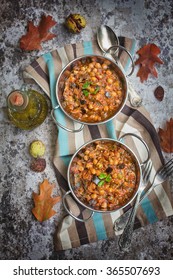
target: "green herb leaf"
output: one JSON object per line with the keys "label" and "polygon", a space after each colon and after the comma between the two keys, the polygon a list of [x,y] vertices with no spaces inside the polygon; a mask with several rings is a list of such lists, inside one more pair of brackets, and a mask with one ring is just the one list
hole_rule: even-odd
{"label": "green herb leaf", "polygon": [[86,96],[90,95],[89,94],[89,91],[88,91],[84,89],[83,91],[82,89],[83,94]]}
{"label": "green herb leaf", "polygon": [[82,89],[87,89],[91,83],[92,82],[87,81],[82,85]]}
{"label": "green herb leaf", "polygon": [[111,180],[112,179],[110,174],[108,174],[105,180],[106,182],[110,182]]}
{"label": "green herb leaf", "polygon": [[99,187],[103,186],[105,182],[104,180],[101,180],[98,184]]}
{"label": "green herb leaf", "polygon": [[98,176],[100,180],[101,179],[105,179],[107,176],[107,174],[106,173],[102,173]]}
{"label": "green herb leaf", "polygon": [[96,88],[94,92],[92,93],[95,94],[99,91],[100,87],[98,86],[96,86]]}

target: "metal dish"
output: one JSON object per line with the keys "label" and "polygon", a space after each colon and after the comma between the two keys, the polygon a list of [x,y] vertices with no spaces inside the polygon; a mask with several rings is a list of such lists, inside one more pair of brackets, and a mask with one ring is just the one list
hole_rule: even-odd
{"label": "metal dish", "polygon": [[[133,201],[137,194],[141,183],[142,178],[141,165],[145,164],[149,159],[150,157],[149,149],[147,145],[143,139],[142,139],[137,135],[131,133],[127,133],[122,136],[119,140],[115,140],[108,138],[101,138],[93,140],[81,146],[76,152],[73,156],[69,164],[67,174],[69,187],[70,189],[63,197],[63,204],[67,212],[74,218],[79,221],[84,222],[91,218],[94,213],[97,212],[105,213],[114,212],[118,210],[122,209]],[[131,197],[130,197],[129,201],[120,207],[115,208],[117,209],[111,210],[97,210],[95,209],[90,205],[83,203],[75,194],[71,176],[71,171],[70,173],[72,163],[74,159],[79,153],[83,148],[87,148],[90,144],[95,142],[97,141],[106,141],[115,143],[129,153],[135,165],[136,175],[136,186],[135,191]],[[138,159],[132,150],[125,144],[121,142],[121,139],[129,135],[133,136],[137,138],[142,142],[145,147],[147,152],[147,156],[146,160],[141,163],[140,163]],[[77,217],[71,212],[68,208],[66,204],[66,196],[70,194],[72,194],[72,195],[77,202],[85,208],[89,209],[91,212],[91,214],[88,219],[84,220]]]}
{"label": "metal dish", "polygon": [[[109,121],[115,117],[121,111],[125,105],[127,99],[128,93],[128,89],[126,77],[122,70],[120,68],[113,60],[103,56],[99,55],[86,55],[80,57],[73,60],[65,66],[59,75],[56,86],[56,96],[58,104],[52,111],[52,116],[56,124],[62,128],[70,132],[77,132],[82,130],[85,124],[86,125],[97,125],[105,123]],[[91,60],[95,59],[102,64],[106,61],[110,63],[109,67],[117,74],[122,84],[123,90],[123,95],[124,93],[123,99],[121,103],[118,108],[118,110],[116,107],[114,114],[110,117],[109,118],[99,122],[84,122],[74,118],[69,113],[65,111],[64,107],[62,106],[63,94],[64,87],[66,79],[67,79],[70,74],[70,72],[76,64],[80,61],[84,63],[89,60],[93,61]],[[60,108],[65,115],[73,121],[77,122],[77,123],[81,124],[80,128],[76,130],[68,128],[63,125],[55,119],[54,115],[54,111]]]}

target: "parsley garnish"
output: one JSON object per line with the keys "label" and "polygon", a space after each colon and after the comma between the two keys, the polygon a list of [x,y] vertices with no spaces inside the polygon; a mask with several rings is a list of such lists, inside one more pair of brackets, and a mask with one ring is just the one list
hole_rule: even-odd
{"label": "parsley garnish", "polygon": [[82,89],[86,89],[90,86],[91,82],[87,81],[82,85]]}
{"label": "parsley garnish", "polygon": [[100,181],[98,184],[99,187],[103,186],[105,182],[110,182],[111,180],[112,179],[110,174],[107,175],[106,173],[102,173],[97,177],[101,180]]}
{"label": "parsley garnish", "polygon": [[89,94],[89,91],[84,89],[83,91],[82,89],[83,94],[86,96],[90,95]]}
{"label": "parsley garnish", "polygon": [[[87,96],[91,93],[87,90],[88,88],[92,83],[93,82],[87,81],[86,81],[82,86],[82,93],[86,96]],[[92,94],[96,94],[99,90],[100,88],[97,84],[94,91]]]}
{"label": "parsley garnish", "polygon": [[96,88],[94,92],[92,93],[95,94],[99,91],[100,87],[98,86],[96,86]]}

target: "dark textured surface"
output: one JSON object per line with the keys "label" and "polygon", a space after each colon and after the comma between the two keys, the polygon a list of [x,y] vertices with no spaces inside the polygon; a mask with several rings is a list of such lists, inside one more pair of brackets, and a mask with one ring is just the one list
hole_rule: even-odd
{"label": "dark textured surface", "polygon": [[[113,240],[103,241],[60,253],[54,251],[53,236],[63,210],[60,204],[56,205],[55,210],[59,213],[51,219],[41,224],[35,220],[31,213],[33,205],[32,196],[33,191],[38,192],[38,183],[47,178],[52,182],[56,182],[52,161],[56,139],[56,129],[49,115],[44,123],[33,131],[22,131],[12,126],[5,117],[6,97],[10,91],[22,87],[22,69],[36,57],[41,54],[66,43],[89,39],[94,36],[100,24],[107,24],[119,35],[137,39],[137,47],[150,42],[157,44],[162,50],[161,57],[164,61],[164,66],[156,68],[160,71],[158,79],[150,77],[147,82],[141,84],[135,74],[130,78],[135,88],[142,95],[144,104],[150,113],[156,129],[163,126],[166,120],[173,116],[173,66],[172,62],[173,52],[173,28],[172,24],[173,12],[173,1],[138,1],[115,1],[111,0],[103,1],[98,0],[94,1],[67,1],[49,0],[35,1],[1,0],[0,19],[0,63],[1,67],[0,80],[0,104],[1,109],[0,120],[0,148],[1,152],[0,165],[0,197],[1,201],[0,208],[0,259],[173,259],[173,218],[171,217],[157,223],[135,231],[131,248],[125,253],[120,252],[117,246],[117,241]],[[19,47],[19,38],[25,33],[28,19],[37,22],[43,12],[51,15],[59,23],[52,29],[57,37],[43,44],[43,50],[39,52],[22,52]],[[46,145],[46,155],[47,167],[43,173],[38,174],[29,170],[30,158],[28,151],[29,143],[35,139],[41,139]],[[78,35],[70,34],[65,28],[63,24],[65,17],[70,13],[80,13],[87,18],[87,27]],[[153,91],[159,84],[165,89],[165,96],[162,102],[157,101],[154,96]],[[167,159],[173,155],[164,154]],[[60,193],[56,188],[54,194]]]}

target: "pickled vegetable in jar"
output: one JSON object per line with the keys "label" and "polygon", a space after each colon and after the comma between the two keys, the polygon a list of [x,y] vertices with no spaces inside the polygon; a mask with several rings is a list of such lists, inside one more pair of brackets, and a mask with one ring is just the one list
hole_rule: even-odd
{"label": "pickled vegetable in jar", "polygon": [[48,106],[47,101],[45,96],[38,92],[34,90],[30,89],[22,91],[23,90],[16,90],[10,93],[7,98],[8,111],[8,115],[11,122],[17,127],[21,129],[28,130],[30,130],[42,124],[46,117],[48,113]]}

